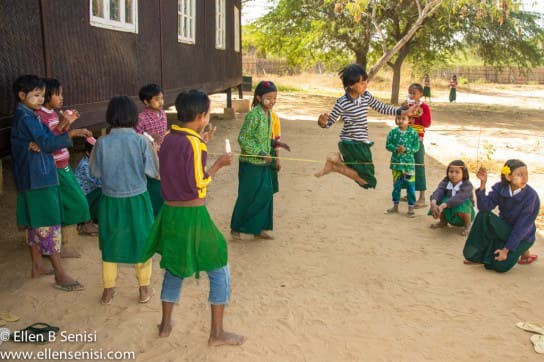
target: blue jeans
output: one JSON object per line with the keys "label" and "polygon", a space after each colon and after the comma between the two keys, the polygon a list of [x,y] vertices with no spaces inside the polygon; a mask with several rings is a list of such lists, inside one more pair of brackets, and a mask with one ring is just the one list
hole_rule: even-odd
{"label": "blue jeans", "polygon": [[[219,305],[227,304],[230,296],[230,272],[229,267],[227,264],[226,266],[207,272],[210,284],[209,296],[208,300],[210,304]],[[165,270],[161,293],[161,301],[165,302],[176,303],[179,301],[183,279],[174,275],[167,270]]]}

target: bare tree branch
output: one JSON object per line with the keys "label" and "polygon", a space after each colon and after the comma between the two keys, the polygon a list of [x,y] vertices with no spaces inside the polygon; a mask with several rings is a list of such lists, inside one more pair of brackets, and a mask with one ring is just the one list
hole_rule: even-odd
{"label": "bare tree branch", "polygon": [[386,53],[387,51],[386,41],[382,31],[377,22],[376,17],[376,10],[377,6],[375,1],[371,1],[370,4],[372,6],[371,21],[374,26],[376,29],[377,33],[379,36],[382,49],[383,53]]}

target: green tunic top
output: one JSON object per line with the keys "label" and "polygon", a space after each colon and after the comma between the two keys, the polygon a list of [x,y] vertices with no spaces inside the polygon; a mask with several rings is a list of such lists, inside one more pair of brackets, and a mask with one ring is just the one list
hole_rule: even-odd
{"label": "green tunic top", "polygon": [[269,116],[260,105],[256,105],[251,111],[247,113],[238,137],[238,141],[243,155],[240,156],[240,161],[248,162],[257,165],[266,165],[265,161],[263,157],[246,156],[249,155],[256,155],[265,156],[270,155],[271,148],[272,126]]}
{"label": "green tunic top", "polygon": [[[403,131],[398,127],[391,130],[388,135],[386,143],[386,149],[392,152],[390,169],[410,174],[415,173],[414,159],[414,155],[419,149],[419,140],[417,132],[410,127]],[[399,153],[396,151],[398,146],[402,145],[406,148],[404,153]]]}

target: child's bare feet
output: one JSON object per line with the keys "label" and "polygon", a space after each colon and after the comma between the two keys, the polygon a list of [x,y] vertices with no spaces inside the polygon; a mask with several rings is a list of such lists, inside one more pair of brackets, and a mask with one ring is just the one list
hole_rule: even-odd
{"label": "child's bare feet", "polygon": [[465,265],[472,265],[481,264],[479,263],[473,262],[465,259],[463,262]]}
{"label": "child's bare feet", "polygon": [[439,222],[431,224],[430,227],[430,228],[434,229],[443,228],[447,226],[447,222],[441,221],[439,221]]}
{"label": "child's bare feet", "polygon": [[101,304],[106,305],[110,305],[112,302],[115,295],[115,289],[113,288],[104,288],[103,293],[101,299]]}
{"label": "child's bare feet", "polygon": [[139,289],[139,303],[143,303],[142,304],[149,302],[151,298],[153,295],[153,288],[147,287],[149,286],[140,286]]}
{"label": "child's bare feet", "polygon": [[159,331],[159,337],[163,338],[169,336],[172,330],[173,326],[173,322],[171,321],[169,322],[164,324],[164,326],[161,322],[161,324],[157,326]]}
{"label": "child's bare feet", "polygon": [[214,336],[210,335],[208,343],[209,346],[234,345],[240,345],[244,343],[246,339],[244,336],[224,331],[219,334],[220,335]]}
{"label": "child's bare feet", "polygon": [[332,161],[327,160],[322,170],[314,174],[315,177],[320,177],[328,174],[333,171],[333,167],[334,165]]}
{"label": "child's bare feet", "polygon": [[34,265],[34,263],[32,267],[31,276],[32,278],[36,278],[45,275],[54,275],[55,273],[54,269],[47,269],[42,265]]}
{"label": "child's bare feet", "polygon": [[416,216],[414,211],[414,207],[410,206],[408,209],[407,214],[406,214],[408,218],[414,218]]}
{"label": "child's bare feet", "polygon": [[256,235],[254,235],[255,239],[273,240],[273,237],[264,231],[261,231],[261,233]]}
{"label": "child's bare feet", "polygon": [[462,236],[468,236],[470,232],[471,228],[472,225],[470,224],[466,225],[465,225],[464,229],[461,233]]}
{"label": "child's bare feet", "polygon": [[61,258],[81,258],[81,254],[75,250],[74,249],[64,248],[64,246],[61,250],[60,255]]}
{"label": "child's bare feet", "polygon": [[238,232],[231,230],[231,233],[230,233],[233,240],[237,240],[237,241],[241,240],[241,234]]}

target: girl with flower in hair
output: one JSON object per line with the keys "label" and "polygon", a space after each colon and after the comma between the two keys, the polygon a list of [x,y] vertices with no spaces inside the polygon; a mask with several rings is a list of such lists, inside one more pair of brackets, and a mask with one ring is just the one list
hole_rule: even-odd
{"label": "girl with flower in hair", "polygon": [[[487,172],[485,168],[480,168],[476,176],[481,180],[480,187],[476,190],[477,204],[479,211],[474,221],[463,250],[466,264],[482,263],[486,269],[490,269],[500,272],[505,272],[511,269],[516,263],[523,264],[529,264],[537,260],[537,255],[531,254],[529,250],[535,240],[536,228],[535,221],[540,209],[540,202],[537,192],[527,184],[528,180],[527,166],[521,161],[516,159],[509,159],[501,170],[501,181],[492,186],[490,193],[486,194]],[[497,205],[499,209],[499,217],[491,212]]]}

